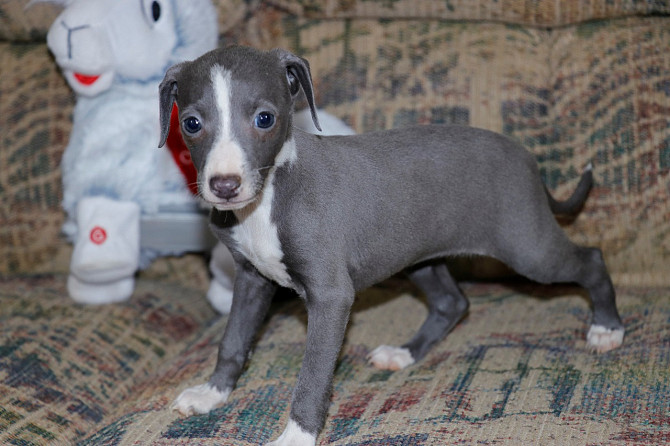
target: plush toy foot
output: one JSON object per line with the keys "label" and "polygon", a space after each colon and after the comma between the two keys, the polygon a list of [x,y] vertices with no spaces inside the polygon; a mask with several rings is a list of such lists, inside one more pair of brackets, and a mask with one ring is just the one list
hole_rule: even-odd
{"label": "plush toy foot", "polygon": [[70,276],[68,280],[68,290],[72,298],[78,302],[99,304],[117,302],[131,296],[134,285],[134,275],[138,267],[140,250],[139,237],[139,227],[140,209],[138,203],[117,201],[102,197],[90,197],[80,200],[77,209],[77,219],[78,231],[70,266]]}
{"label": "plush toy foot", "polygon": [[212,278],[207,294],[207,298],[214,309],[221,314],[229,314],[232,306],[233,293],[232,289],[224,286],[214,278]]}
{"label": "plush toy foot", "polygon": [[229,251],[223,244],[219,242],[212,251],[212,256],[209,266],[212,276],[209,289],[207,293],[207,298],[214,309],[221,314],[229,314],[232,305],[234,276],[235,275],[233,258]]}
{"label": "plush toy foot", "polygon": [[80,281],[75,275],[70,274],[67,283],[67,287],[70,297],[78,303],[96,305],[115,303],[128,299],[132,295],[134,287],[134,275],[117,281],[97,283],[87,282]]}

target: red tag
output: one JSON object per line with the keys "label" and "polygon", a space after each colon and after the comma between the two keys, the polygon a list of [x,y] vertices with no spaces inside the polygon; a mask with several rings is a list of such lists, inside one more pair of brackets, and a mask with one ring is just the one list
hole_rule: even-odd
{"label": "red tag", "polygon": [[179,168],[186,181],[186,184],[192,194],[198,195],[197,178],[197,171],[191,159],[190,153],[183,139],[181,132],[177,106],[175,104],[172,109],[169,132],[166,142],[167,146],[171,153],[175,162]]}
{"label": "red tag", "polygon": [[106,231],[102,227],[98,226],[95,226],[90,232],[90,236],[89,234],[90,239],[94,244],[101,245],[106,241],[107,237]]}

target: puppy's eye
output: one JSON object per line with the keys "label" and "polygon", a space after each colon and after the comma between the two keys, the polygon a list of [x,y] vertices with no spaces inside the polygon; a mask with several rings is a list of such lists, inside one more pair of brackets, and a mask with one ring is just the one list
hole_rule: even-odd
{"label": "puppy's eye", "polygon": [[186,132],[190,134],[194,134],[200,131],[202,127],[201,123],[200,122],[197,118],[193,117],[187,117],[183,122],[183,127]]}
{"label": "puppy's eye", "polygon": [[275,117],[272,113],[268,112],[260,112],[256,117],[254,122],[257,127],[263,129],[267,129],[273,126],[275,122]]}

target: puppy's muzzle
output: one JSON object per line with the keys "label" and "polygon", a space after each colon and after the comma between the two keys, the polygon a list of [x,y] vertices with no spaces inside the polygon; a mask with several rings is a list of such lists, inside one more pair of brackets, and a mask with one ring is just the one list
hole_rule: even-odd
{"label": "puppy's muzzle", "polygon": [[217,175],[209,179],[209,187],[211,191],[216,197],[227,200],[234,198],[239,195],[241,183],[241,178],[237,175]]}

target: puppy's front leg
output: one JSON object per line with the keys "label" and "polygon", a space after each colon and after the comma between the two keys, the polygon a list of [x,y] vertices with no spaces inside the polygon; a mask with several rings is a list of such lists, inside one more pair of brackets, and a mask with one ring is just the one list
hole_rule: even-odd
{"label": "puppy's front leg", "polygon": [[315,446],[317,436],[322,428],[327,412],[330,399],[332,380],[337,359],[342,345],[351,307],[354,299],[353,289],[345,291],[338,290],[331,294],[319,293],[318,298],[314,298],[308,293],[306,302],[308,318],[306,349],[302,365],[293,395],[289,423],[280,437],[267,446]]}
{"label": "puppy's front leg", "polygon": [[250,351],[255,336],[268,310],[277,286],[259,273],[250,262],[237,263],[233,302],[224,335],[219,347],[217,362],[214,372],[207,383],[184,390],[177,398],[173,404],[174,409],[185,415],[208,412],[226,401],[228,396],[236,383]]}

